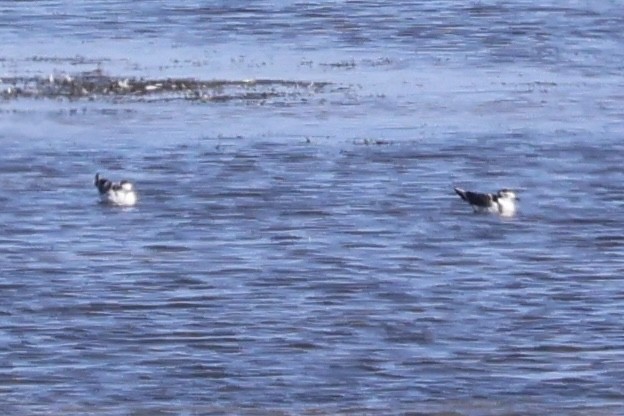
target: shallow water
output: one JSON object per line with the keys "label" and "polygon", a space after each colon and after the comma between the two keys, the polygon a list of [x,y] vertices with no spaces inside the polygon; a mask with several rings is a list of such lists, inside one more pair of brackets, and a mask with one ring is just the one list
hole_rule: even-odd
{"label": "shallow water", "polygon": [[[481,2],[460,8],[453,2],[379,4],[375,3],[215,2],[211,5],[120,1],[82,5],[54,1],[2,5],[0,32],[7,46],[0,53],[0,297],[0,408],[4,414],[398,414],[621,414],[624,348],[621,326],[624,291],[622,134],[622,11],[610,2],[555,4]],[[510,219],[477,215],[451,191],[454,185],[476,190],[517,189],[521,198],[520,214]],[[96,170],[113,179],[132,179],[141,196],[136,208],[122,209],[99,204],[92,180]]]}

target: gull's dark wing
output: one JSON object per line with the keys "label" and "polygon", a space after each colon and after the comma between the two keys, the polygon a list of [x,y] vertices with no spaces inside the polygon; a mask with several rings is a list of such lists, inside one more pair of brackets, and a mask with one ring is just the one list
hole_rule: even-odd
{"label": "gull's dark wing", "polygon": [[467,191],[457,188],[455,188],[455,192],[465,201],[473,205],[481,207],[488,207],[492,204],[493,200],[492,195]]}
{"label": "gull's dark wing", "polygon": [[95,185],[100,193],[106,193],[112,187],[112,183],[111,181],[104,178],[100,178],[98,173],[97,175],[96,173],[95,181]]}

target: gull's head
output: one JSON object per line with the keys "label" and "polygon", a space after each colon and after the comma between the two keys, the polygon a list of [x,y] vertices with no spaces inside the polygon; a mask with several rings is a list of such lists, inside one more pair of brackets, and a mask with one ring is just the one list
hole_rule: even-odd
{"label": "gull's head", "polygon": [[515,200],[519,200],[519,199],[516,194],[512,190],[506,189],[502,189],[497,192],[497,197],[503,199]]}
{"label": "gull's head", "polygon": [[128,192],[133,190],[133,185],[131,182],[124,180],[120,182],[120,185],[121,189]]}

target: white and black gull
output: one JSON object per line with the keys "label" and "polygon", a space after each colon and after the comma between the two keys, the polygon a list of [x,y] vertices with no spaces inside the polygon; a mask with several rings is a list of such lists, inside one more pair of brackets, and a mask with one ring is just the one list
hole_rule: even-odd
{"label": "white and black gull", "polygon": [[494,193],[481,193],[468,191],[455,187],[454,190],[462,199],[470,204],[476,213],[477,212],[496,213],[502,216],[512,216],[516,213],[517,207],[517,201],[519,200],[514,191],[507,189],[502,189]]}
{"label": "white and black gull", "polygon": [[99,173],[96,173],[95,178],[95,185],[98,189],[101,201],[110,204],[120,206],[131,206],[135,205],[138,199],[136,192],[132,183],[126,180],[122,180],[119,182],[113,182],[105,178],[100,177]]}

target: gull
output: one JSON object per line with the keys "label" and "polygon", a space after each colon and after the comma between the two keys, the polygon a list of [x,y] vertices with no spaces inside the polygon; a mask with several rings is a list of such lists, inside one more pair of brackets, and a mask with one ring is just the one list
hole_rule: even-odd
{"label": "gull", "polygon": [[475,212],[481,212],[496,213],[502,216],[512,216],[515,214],[517,207],[517,202],[519,199],[513,191],[509,189],[503,189],[499,190],[495,193],[481,193],[468,191],[455,187],[454,190],[461,198],[472,206]]}
{"label": "gull", "polygon": [[98,188],[101,201],[110,204],[120,206],[132,206],[136,204],[138,198],[132,183],[126,180],[123,180],[118,183],[115,183],[105,178],[100,177],[96,172],[94,185]]}

